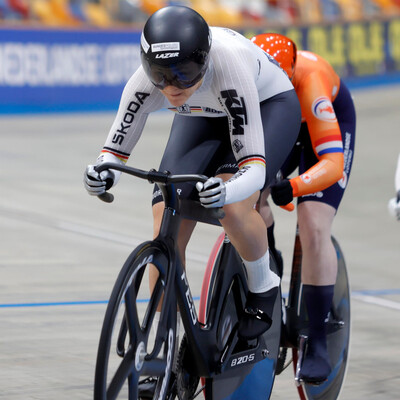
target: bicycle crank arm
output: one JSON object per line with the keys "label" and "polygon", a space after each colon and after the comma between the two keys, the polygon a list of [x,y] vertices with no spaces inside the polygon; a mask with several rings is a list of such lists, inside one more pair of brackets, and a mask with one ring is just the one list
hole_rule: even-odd
{"label": "bicycle crank arm", "polygon": [[236,324],[234,328],[232,330],[230,334],[219,361],[219,367],[220,373],[223,369],[223,367],[227,360],[231,356],[232,352],[238,341],[237,330],[238,324]]}
{"label": "bicycle crank arm", "polygon": [[304,335],[300,335],[299,340],[298,357],[296,367],[295,379],[295,383],[297,387],[301,386],[302,382],[300,378],[300,372],[304,356],[308,337]]}

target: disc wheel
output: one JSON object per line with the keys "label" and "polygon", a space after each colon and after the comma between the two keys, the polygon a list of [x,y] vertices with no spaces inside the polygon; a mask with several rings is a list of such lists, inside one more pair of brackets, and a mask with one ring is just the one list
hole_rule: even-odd
{"label": "disc wheel", "polygon": [[[350,312],[350,290],[348,277],[344,258],[340,246],[334,237],[332,240],[337,254],[338,264],[338,269],[337,278],[334,290],[334,296],[328,324],[327,344],[332,370],[326,381],[319,385],[303,384],[297,388],[301,399],[316,400],[334,400],[338,398],[344,381],[347,367],[350,343],[350,328],[351,323]],[[293,349],[293,364],[296,368],[298,353],[297,349]]]}

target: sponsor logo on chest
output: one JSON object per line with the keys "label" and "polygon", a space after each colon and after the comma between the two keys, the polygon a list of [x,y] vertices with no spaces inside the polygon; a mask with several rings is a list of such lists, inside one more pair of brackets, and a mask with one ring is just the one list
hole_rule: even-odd
{"label": "sponsor logo on chest", "polygon": [[220,102],[228,112],[228,116],[230,124],[232,135],[244,135],[244,125],[247,125],[247,111],[244,99],[243,97],[239,97],[236,90],[231,89],[229,90],[221,91],[221,97]]}

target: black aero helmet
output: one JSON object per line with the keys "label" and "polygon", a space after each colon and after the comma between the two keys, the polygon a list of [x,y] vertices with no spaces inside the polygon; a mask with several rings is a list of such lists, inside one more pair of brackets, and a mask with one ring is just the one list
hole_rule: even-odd
{"label": "black aero helmet", "polygon": [[168,6],[157,11],[148,19],[144,27],[141,38],[141,62],[145,72],[151,81],[157,88],[162,89],[169,85],[184,89],[191,87],[201,80],[206,71],[209,59],[209,53],[211,45],[211,33],[207,24],[200,14],[190,8],[183,6]]}

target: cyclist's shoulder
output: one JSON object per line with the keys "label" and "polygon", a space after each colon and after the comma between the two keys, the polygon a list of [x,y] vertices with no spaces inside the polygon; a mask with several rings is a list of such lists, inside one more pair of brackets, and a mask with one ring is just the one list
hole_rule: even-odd
{"label": "cyclist's shoulder", "polygon": [[294,78],[294,85],[297,91],[309,89],[309,86],[317,85],[321,86],[321,90],[328,88],[330,89],[334,86],[338,86],[340,83],[340,78],[327,60],[316,54],[308,51],[298,51],[297,54],[296,66]]}
{"label": "cyclist's shoulder", "polygon": [[328,61],[321,56],[317,54],[310,51],[300,50],[297,51],[296,70],[299,64],[303,68],[313,71],[314,70],[326,70],[331,73],[336,74],[331,65]]}
{"label": "cyclist's shoulder", "polygon": [[[225,28],[212,28],[212,45],[210,53],[210,57],[215,85],[221,84],[223,86],[227,83],[240,87],[245,82],[253,81],[258,89],[268,86],[279,86],[286,90],[288,89],[284,81],[282,84],[282,79],[287,80],[281,70],[276,64],[272,63],[267,54],[263,50],[241,34],[231,29]],[[287,83],[292,87],[291,83]]]}
{"label": "cyclist's shoulder", "polygon": [[[248,39],[239,33],[229,28],[215,27],[211,27],[212,40],[212,44],[210,52],[211,58],[218,59],[221,64],[229,67],[229,63],[231,63],[233,59],[239,59],[243,62],[253,58],[254,50],[254,44]],[[243,59],[243,53],[247,54],[249,57]]]}
{"label": "cyclist's shoulder", "polygon": [[220,44],[225,47],[229,48],[232,45],[239,45],[243,40],[248,41],[243,35],[236,31],[230,28],[213,26],[210,28],[212,40],[212,47],[216,44]]}

